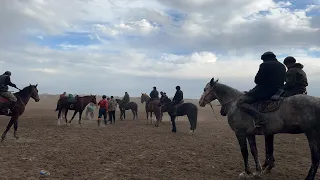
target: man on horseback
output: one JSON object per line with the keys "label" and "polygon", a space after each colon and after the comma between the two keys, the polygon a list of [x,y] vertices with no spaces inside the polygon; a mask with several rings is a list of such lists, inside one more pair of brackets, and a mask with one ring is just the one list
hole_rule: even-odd
{"label": "man on horseback", "polygon": [[128,93],[126,91],[125,94],[123,98],[122,99],[121,104],[119,104],[119,108],[121,105],[124,105],[130,102],[130,97]]}
{"label": "man on horseback", "polygon": [[60,95],[60,99],[67,97],[66,96],[66,92],[64,92],[64,93]]}
{"label": "man on horseback", "polygon": [[173,115],[177,115],[177,109],[179,105],[183,103],[183,92],[181,90],[180,86],[176,86],[176,92],[173,98],[172,102],[174,106],[174,108]]}
{"label": "man on horseback", "polygon": [[156,88],[157,87],[153,87],[153,89],[150,93],[149,96],[150,94],[150,102],[154,100],[159,100],[159,93]]}
{"label": "man on horseback", "polygon": [[286,82],[284,86],[284,92],[285,90],[284,97],[294,96],[292,95],[301,94],[306,94],[306,87],[308,86],[308,82],[306,74],[303,69],[304,66],[302,64],[298,63],[296,63],[296,59],[293,57],[289,56],[284,59],[284,63],[288,69],[287,73],[286,74]]}
{"label": "man on horseback", "polygon": [[264,101],[269,99],[283,89],[286,74],[286,70],[285,66],[276,59],[276,55],[271,52],[266,52],[260,57],[263,62],[260,66],[255,78],[254,83],[255,81],[256,86],[248,92],[242,97],[237,101],[237,106],[243,111],[249,114],[255,118],[255,124],[257,128],[266,124],[267,122],[266,118],[255,108],[250,105],[260,100]]}
{"label": "man on horseback", "polygon": [[162,103],[165,96],[164,97],[164,92],[161,91],[160,94],[161,95],[160,99],[160,103]]}
{"label": "man on horseback", "polygon": [[150,92],[149,97],[150,95],[150,100],[147,102],[149,106],[149,103],[153,101],[154,100],[159,100],[159,93],[156,88],[157,87],[153,87],[153,90]]}
{"label": "man on horseback", "polygon": [[9,100],[10,102],[10,104],[8,108],[6,109],[2,109],[2,111],[6,111],[9,115],[10,113],[10,108],[12,111],[17,101],[17,99],[15,95],[8,91],[9,89],[8,85],[9,86],[16,88],[18,87],[13,83],[11,81],[11,73],[10,71],[6,71],[3,75],[0,76],[0,96],[1,96]]}

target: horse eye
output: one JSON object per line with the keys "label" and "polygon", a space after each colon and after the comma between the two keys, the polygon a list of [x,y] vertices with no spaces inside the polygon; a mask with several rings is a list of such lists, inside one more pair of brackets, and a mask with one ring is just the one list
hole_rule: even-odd
{"label": "horse eye", "polygon": [[206,88],[204,88],[204,91],[206,91]]}

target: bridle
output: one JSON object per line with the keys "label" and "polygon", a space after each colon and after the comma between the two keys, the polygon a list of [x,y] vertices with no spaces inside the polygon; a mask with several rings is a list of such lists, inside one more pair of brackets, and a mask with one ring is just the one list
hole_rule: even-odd
{"label": "bridle", "polygon": [[[206,94],[203,98],[203,102],[206,104],[209,104],[212,110],[214,116],[217,121],[219,122],[219,121],[215,113],[212,105],[211,102],[206,102],[206,98],[208,95],[213,93],[213,86],[215,85],[214,83],[212,87],[211,85],[211,88],[209,92],[207,93]],[[221,104],[221,108],[222,107],[231,103],[239,99],[240,98],[235,98],[237,99],[233,99],[223,104]]]}

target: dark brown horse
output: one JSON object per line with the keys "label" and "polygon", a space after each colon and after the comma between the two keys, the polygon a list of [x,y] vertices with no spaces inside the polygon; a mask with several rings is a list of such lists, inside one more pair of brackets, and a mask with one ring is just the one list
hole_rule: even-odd
{"label": "dark brown horse", "polygon": [[[14,108],[12,110],[11,108],[11,113],[9,115],[3,114],[1,113],[0,115],[12,116],[6,128],[1,137],[2,141],[5,140],[7,132],[9,131],[13,124],[14,126],[14,136],[17,140],[19,138],[17,134],[18,125],[18,121],[19,117],[20,116],[24,113],[25,109],[25,107],[28,103],[30,99],[30,97],[34,99],[37,102],[41,101],[40,100],[38,93],[37,85],[31,85],[30,83],[30,85],[24,88],[18,92],[13,94],[17,97],[17,102]],[[6,109],[8,106],[8,100],[2,97],[0,97],[0,109]]]}
{"label": "dark brown horse", "polygon": [[146,93],[142,93],[141,96],[141,103],[147,102],[146,103],[145,108],[147,115],[147,122],[146,122],[148,125],[148,112],[150,112],[151,114],[151,123],[152,125],[152,111],[155,115],[157,120],[155,126],[158,127],[160,122],[162,118],[161,109],[160,100],[154,100],[150,102],[150,98]]}
{"label": "dark brown horse", "polygon": [[190,123],[190,129],[189,134],[192,135],[194,134],[197,126],[197,120],[198,110],[197,106],[192,103],[183,103],[177,107],[177,112],[175,115],[173,114],[174,110],[174,106],[171,100],[167,97],[166,96],[163,100],[161,107],[161,109],[167,111],[171,119],[172,125],[172,132],[176,132],[177,131],[176,128],[175,120],[177,116],[183,116],[187,115],[188,118]]}
{"label": "dark brown horse", "polygon": [[[95,104],[97,104],[96,99],[96,95],[89,95],[85,96],[81,96],[83,97],[77,96],[76,96],[74,101],[72,102],[69,101],[67,97],[62,98],[58,100],[56,110],[54,111],[59,111],[58,114],[58,125],[60,125],[60,119],[61,113],[64,109],[65,113],[64,116],[66,123],[67,126],[70,125],[76,114],[79,112],[79,125],[82,126],[81,120],[82,116],[82,114],[86,106],[91,102]],[[67,117],[68,110],[74,110],[74,113],[71,119],[68,124]]]}
{"label": "dark brown horse", "polygon": [[127,110],[131,110],[133,114],[133,120],[138,119],[138,107],[137,103],[133,102],[130,102],[126,104],[122,104],[122,100],[118,99],[116,99],[117,104],[118,103],[120,111],[120,119],[122,120],[126,118],[125,115],[125,111]]}

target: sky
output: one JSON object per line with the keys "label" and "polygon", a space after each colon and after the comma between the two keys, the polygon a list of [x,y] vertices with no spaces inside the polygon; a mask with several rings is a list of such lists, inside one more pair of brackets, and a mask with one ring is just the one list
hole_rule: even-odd
{"label": "sky", "polygon": [[309,79],[308,94],[320,96],[320,0],[290,0],[286,1],[272,0],[67,0],[0,0],[0,72],[8,70],[12,71],[12,81],[22,88],[30,83],[34,84],[38,83],[40,93],[59,94],[63,92],[78,94],[90,94],[122,96],[126,90],[131,96],[139,96],[143,93],[149,93],[155,85],[159,91],[164,91],[172,97],[175,91],[175,86],[180,85],[186,98],[200,98],[205,85],[213,77],[224,83],[241,90],[247,90],[254,87],[254,77],[259,67],[261,55],[267,51],[273,51],[281,63],[286,56],[293,56],[303,65]]}

